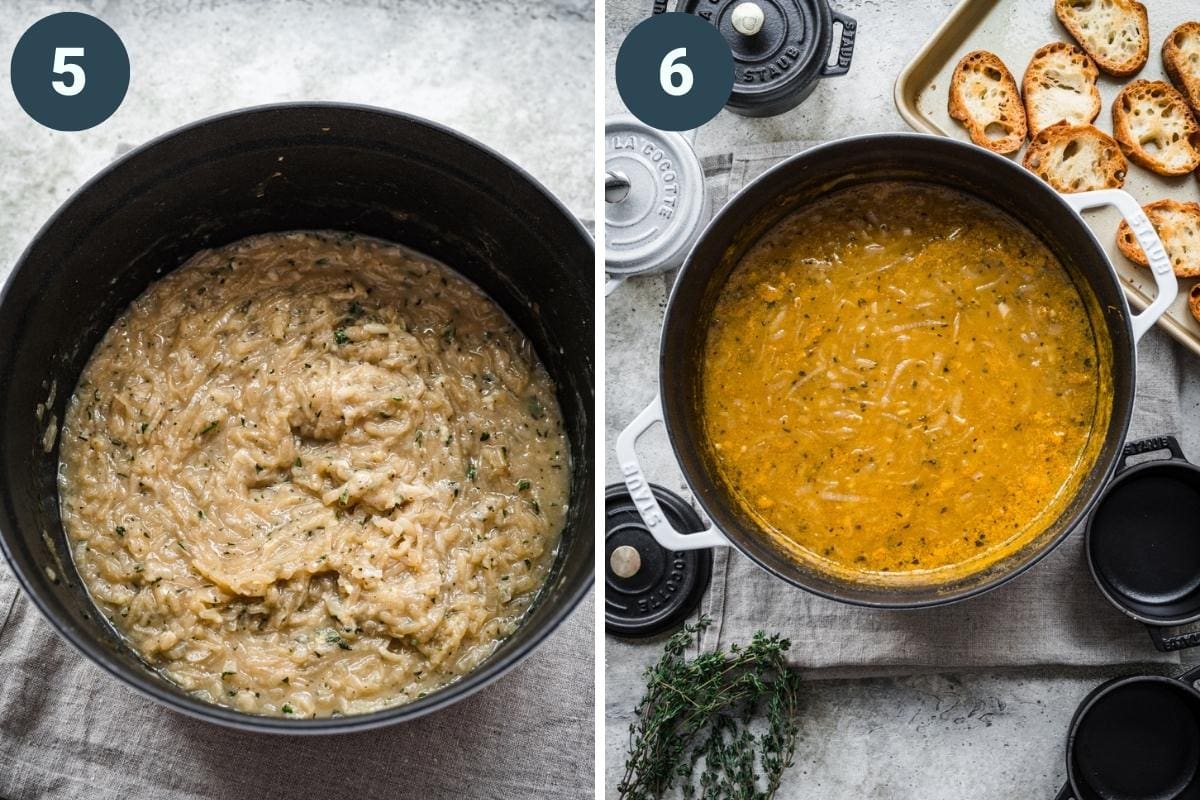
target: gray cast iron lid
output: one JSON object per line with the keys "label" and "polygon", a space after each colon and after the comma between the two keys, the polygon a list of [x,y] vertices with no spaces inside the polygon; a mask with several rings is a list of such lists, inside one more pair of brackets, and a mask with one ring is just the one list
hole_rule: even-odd
{"label": "gray cast iron lid", "polygon": [[667,271],[680,266],[705,223],[707,201],[702,169],[694,150],[682,134],[654,129],[627,115],[608,118],[606,125],[605,261],[608,274],[621,277]]}

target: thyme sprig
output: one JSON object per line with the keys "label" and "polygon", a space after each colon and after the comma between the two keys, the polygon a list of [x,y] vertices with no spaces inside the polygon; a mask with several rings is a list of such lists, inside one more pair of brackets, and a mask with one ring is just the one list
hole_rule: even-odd
{"label": "thyme sprig", "polygon": [[[800,679],[798,673],[788,667],[785,657],[790,641],[758,631],[747,646],[730,645],[728,654],[719,650],[687,660],[686,649],[712,622],[704,617],[668,639],[660,662],[646,670],[647,691],[635,709],[624,776],[617,789],[624,800],[656,800],[677,786],[685,798],[702,797],[706,800],[769,800],[776,794],[783,771],[791,764],[796,745]],[[757,737],[750,728],[765,713],[766,731]],[[702,760],[704,765],[697,782],[695,773]]]}

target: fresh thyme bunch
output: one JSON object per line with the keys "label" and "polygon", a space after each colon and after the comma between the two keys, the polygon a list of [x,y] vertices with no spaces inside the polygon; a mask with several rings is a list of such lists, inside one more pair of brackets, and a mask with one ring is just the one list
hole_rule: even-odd
{"label": "fresh thyme bunch", "polygon": [[[635,709],[624,776],[617,789],[624,800],[656,800],[673,787],[682,787],[684,798],[700,796],[706,800],[769,800],[776,792],[784,769],[791,765],[796,743],[800,682],[798,673],[789,668],[784,657],[790,641],[758,631],[747,646],[731,645],[728,655],[720,650],[689,660],[684,656],[689,644],[707,628],[712,620],[706,617],[669,638],[660,662],[646,670],[647,691]],[[758,737],[750,731],[751,722],[765,712],[767,731]],[[705,762],[697,787],[694,775],[700,759]],[[760,789],[759,766],[765,788]]]}

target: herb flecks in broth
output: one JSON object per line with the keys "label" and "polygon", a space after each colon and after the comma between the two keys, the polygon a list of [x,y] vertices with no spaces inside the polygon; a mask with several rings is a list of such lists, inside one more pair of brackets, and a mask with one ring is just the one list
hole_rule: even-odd
{"label": "herb flecks in broth", "polygon": [[1038,537],[1066,507],[1090,461],[1089,438],[1100,409],[1099,357],[1084,303],[1066,271],[1039,239],[1008,216],[963,193],[927,184],[882,182],[845,189],[788,215],[749,250],[720,294],[708,332],[702,379],[704,424],[714,465],[738,501],[797,559],[852,580],[939,583],[983,569]]}

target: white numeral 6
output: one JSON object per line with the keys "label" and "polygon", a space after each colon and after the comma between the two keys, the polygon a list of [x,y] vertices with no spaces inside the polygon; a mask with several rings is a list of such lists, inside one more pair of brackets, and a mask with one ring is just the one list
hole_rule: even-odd
{"label": "white numeral 6", "polygon": [[[685,64],[676,62],[687,55],[686,48],[677,48],[668,52],[664,57],[660,65],[660,82],[663,90],[670,96],[685,96],[692,88],[694,79],[692,70]],[[673,80],[674,76],[678,76],[678,84]]]}

